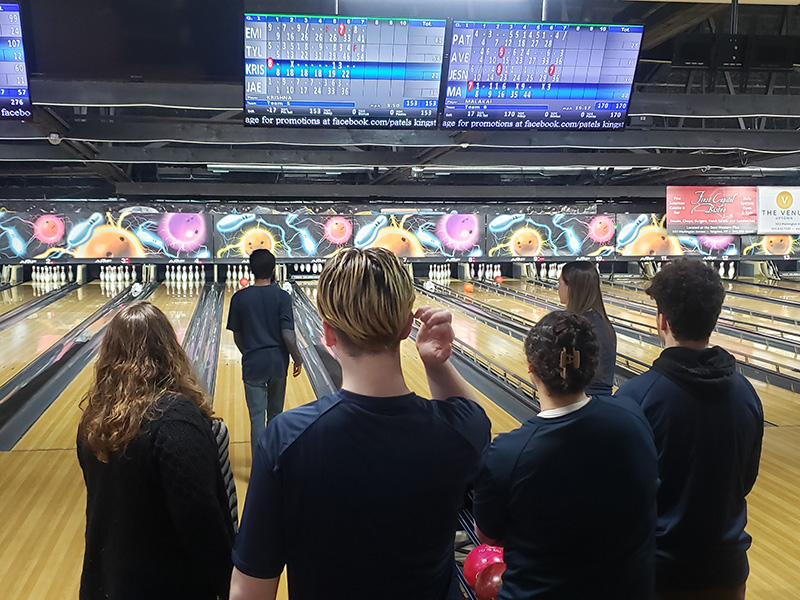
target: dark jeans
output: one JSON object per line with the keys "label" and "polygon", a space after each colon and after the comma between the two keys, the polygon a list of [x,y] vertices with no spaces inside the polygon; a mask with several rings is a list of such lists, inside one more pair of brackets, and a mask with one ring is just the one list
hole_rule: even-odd
{"label": "dark jeans", "polygon": [[249,412],[251,428],[250,432],[252,456],[254,457],[257,444],[261,434],[265,429],[268,422],[283,411],[286,386],[286,376],[273,376],[261,381],[244,381],[245,397]]}

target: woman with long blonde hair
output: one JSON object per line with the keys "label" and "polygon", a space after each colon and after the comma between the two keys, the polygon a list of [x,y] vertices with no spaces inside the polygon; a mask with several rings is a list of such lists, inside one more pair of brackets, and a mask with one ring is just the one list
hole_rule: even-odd
{"label": "woman with long blonde hair", "polygon": [[165,313],[151,304],[142,302],[123,308],[110,323],[101,345],[93,384],[81,402],[83,413],[78,430],[77,449],[87,489],[86,544],[79,598],[87,600],[125,598],[214,599],[227,596],[231,570],[231,551],[234,534],[215,442],[210,426],[211,406]]}

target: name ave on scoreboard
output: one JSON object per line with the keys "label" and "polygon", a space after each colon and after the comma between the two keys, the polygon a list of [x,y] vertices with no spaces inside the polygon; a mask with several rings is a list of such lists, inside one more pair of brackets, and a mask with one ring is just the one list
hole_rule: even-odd
{"label": "name ave on scoreboard", "polygon": [[436,128],[446,26],[446,20],[390,19],[381,18],[296,16],[245,14],[245,124],[252,126],[291,126],[392,128]]}
{"label": "name ave on scoreboard", "polygon": [[442,127],[464,129],[478,128],[537,129],[619,129],[624,127],[643,31],[642,26],[454,22]]}
{"label": "name ave on scoreboard", "polygon": [[22,29],[19,5],[7,3],[0,3],[0,120],[17,120],[26,119],[32,116],[22,37]]}

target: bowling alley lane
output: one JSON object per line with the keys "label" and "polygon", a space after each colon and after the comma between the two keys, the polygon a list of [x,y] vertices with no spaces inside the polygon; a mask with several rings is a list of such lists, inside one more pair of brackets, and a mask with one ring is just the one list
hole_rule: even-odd
{"label": "bowling alley lane", "polygon": [[103,295],[99,285],[91,283],[74,290],[64,297],[32,314],[23,320],[0,332],[0,346],[3,350],[3,359],[0,363],[0,385],[4,384],[37,357],[107,302],[109,298]]}
{"label": "bowling alley lane", "polygon": [[[18,443],[13,450],[42,450],[74,447],[78,422],[80,415],[78,404],[90,385],[94,374],[95,360],[92,360],[70,383],[62,393]],[[175,328],[178,339],[182,341],[198,300],[199,290],[193,289],[192,294],[172,291],[163,282],[155,291],[149,300],[166,314]]]}
{"label": "bowling alley lane", "polygon": [[[781,426],[800,425],[800,395],[779,387],[751,378],[751,382],[762,400],[766,421],[772,424]],[[472,294],[474,298],[521,316],[531,317],[532,311],[539,315],[546,314],[546,310],[530,305],[526,302],[476,287]],[[661,346],[631,338],[618,331],[618,342],[617,349],[619,357],[631,357],[649,366],[661,353]],[[715,335],[715,340],[740,359],[747,355],[760,355],[773,359],[777,358],[773,352],[756,348],[753,344],[743,345],[737,338]],[[555,290],[531,283],[514,280],[505,280],[504,284],[509,288],[527,292],[550,302],[557,303],[558,299]],[[606,308],[611,316],[617,316],[632,320],[644,318],[640,313],[617,307],[607,303]],[[451,282],[451,288],[457,291],[461,289],[461,283]],[[788,360],[795,362],[791,357],[784,357]],[[618,363],[625,363],[624,359]]]}
{"label": "bowling alley lane", "polygon": [[36,297],[34,288],[31,282],[15,285],[0,292],[0,316],[32,300]]}
{"label": "bowling alley lane", "polygon": [[[11,586],[3,590],[3,598],[34,600],[46,600],[77,597],[83,554],[85,518],[85,488],[75,452],[75,439],[80,412],[77,404],[90,385],[94,372],[94,360],[77,376],[27,433],[11,452],[0,453],[0,470],[3,474],[3,483],[0,487],[0,511],[6,526],[0,529],[0,579]],[[182,340],[197,301],[197,294],[172,293],[162,284],[149,300],[164,311],[173,323],[178,337]]]}

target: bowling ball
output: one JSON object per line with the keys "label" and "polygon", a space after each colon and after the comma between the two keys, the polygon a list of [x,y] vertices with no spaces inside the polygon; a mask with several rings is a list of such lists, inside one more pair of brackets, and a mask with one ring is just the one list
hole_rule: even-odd
{"label": "bowling ball", "polygon": [[494,281],[498,284],[502,284],[503,280],[502,276],[498,275],[499,276],[494,277]]}
{"label": "bowling ball", "polygon": [[472,283],[465,283],[464,286],[464,291],[467,293],[472,293],[474,289],[474,287]]}
{"label": "bowling ball", "polygon": [[142,293],[143,289],[143,288],[142,284],[137,282],[132,285],[131,290],[131,294],[134,296],[138,296]]}
{"label": "bowling ball", "polygon": [[190,252],[199,249],[206,241],[206,223],[204,218],[201,214],[193,213],[167,213],[160,222],[158,230],[160,236],[169,248],[182,252]]}
{"label": "bowling ball", "polygon": [[630,256],[678,256],[684,254],[680,245],[674,237],[668,235],[664,230],[652,226],[648,226],[643,228],[635,240],[630,243],[625,249],[624,254]]}
{"label": "bowling ball", "polygon": [[502,577],[506,569],[506,565],[503,561],[497,563],[493,563],[484,568],[477,576],[475,590],[476,596],[478,600],[496,600],[500,589],[502,585]]}
{"label": "bowling ball", "polygon": [[503,552],[502,548],[485,544],[481,544],[473,549],[465,559],[463,569],[464,576],[468,584],[473,588],[475,587],[478,574],[490,564],[503,562]]}
{"label": "bowling ball", "polygon": [[792,245],[790,236],[782,235],[770,235],[764,237],[764,243],[767,253],[771,255],[788,255]]}
{"label": "bowling ball", "polygon": [[248,256],[249,257],[255,250],[264,249],[274,251],[275,242],[270,233],[261,229],[252,229],[245,233],[240,244],[243,255]]}
{"label": "bowling ball", "polygon": [[370,246],[384,248],[389,250],[399,257],[419,258],[425,255],[424,249],[416,236],[412,233],[398,227],[387,227],[382,229],[374,241]]}
{"label": "bowling ball", "polygon": [[535,256],[539,254],[541,250],[541,240],[537,232],[529,228],[524,228],[515,232],[511,239],[511,252],[517,256]]}
{"label": "bowling ball", "polygon": [[239,283],[241,287],[245,287],[249,285],[249,281],[247,278],[243,277],[239,280]]}
{"label": "bowling ball", "polygon": [[143,258],[145,254],[144,250],[137,238],[130,232],[124,229],[111,226],[100,226],[95,229],[93,236],[76,252],[76,258]]}

